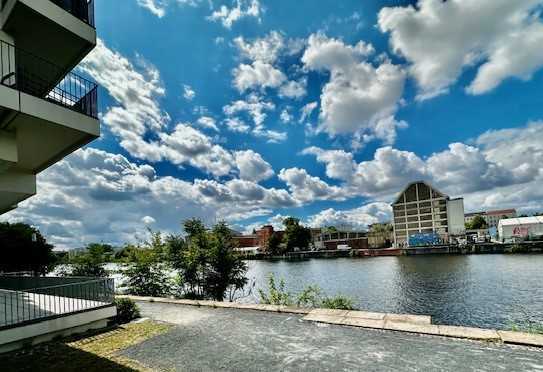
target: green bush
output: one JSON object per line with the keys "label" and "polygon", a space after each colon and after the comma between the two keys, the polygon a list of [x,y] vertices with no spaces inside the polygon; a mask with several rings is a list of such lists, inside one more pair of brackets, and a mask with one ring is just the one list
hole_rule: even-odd
{"label": "green bush", "polygon": [[334,297],[327,297],[322,300],[321,305],[322,308],[334,309],[347,310],[355,310],[354,301],[350,298],[343,296],[339,295]]}
{"label": "green bush", "polygon": [[117,315],[115,319],[118,324],[122,324],[127,323],[136,318],[140,317],[140,312],[138,307],[134,301],[130,299],[126,298],[117,298],[114,302],[117,308]]}
{"label": "green bush", "polygon": [[288,306],[292,304],[292,299],[290,294],[285,289],[285,283],[283,279],[280,279],[278,287],[275,282],[275,278],[273,274],[271,274],[268,279],[268,293],[266,293],[262,290],[258,289],[260,300],[260,302],[264,304],[279,305]]}

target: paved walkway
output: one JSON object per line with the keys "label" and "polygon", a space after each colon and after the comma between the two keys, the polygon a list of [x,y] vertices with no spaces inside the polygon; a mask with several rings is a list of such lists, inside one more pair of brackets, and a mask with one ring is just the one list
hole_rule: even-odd
{"label": "paved walkway", "polygon": [[539,349],[454,339],[397,332],[364,329],[302,321],[302,315],[261,312],[248,310],[218,309],[168,304],[140,302],[142,316],[177,324],[171,331],[123,351],[123,355],[158,369],[186,371],[215,371],[219,370],[238,371],[337,371],[343,370],[390,371],[543,371],[543,351]]}

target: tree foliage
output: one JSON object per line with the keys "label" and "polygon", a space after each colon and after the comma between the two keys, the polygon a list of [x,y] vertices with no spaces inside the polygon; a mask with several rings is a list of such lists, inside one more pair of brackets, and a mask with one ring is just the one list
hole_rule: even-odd
{"label": "tree foliage", "polygon": [[483,217],[478,215],[477,215],[469,222],[465,224],[466,229],[474,230],[478,229],[482,229],[487,228],[487,224]]}
{"label": "tree foliage", "polygon": [[39,230],[27,224],[21,223],[17,223],[13,224],[5,222],[0,224],[0,246],[2,250],[3,257],[0,263],[0,271],[8,272],[23,271],[31,271],[37,275],[39,274],[44,275],[53,268],[56,260],[53,251],[53,246],[47,243],[45,238],[41,234]]}
{"label": "tree foliage", "polygon": [[311,241],[311,234],[310,229],[300,224],[300,220],[296,218],[292,217],[288,217],[284,219],[283,223],[285,227],[284,241],[286,245],[286,249],[289,251],[292,251],[296,248],[302,249],[307,249]]}
{"label": "tree foliage", "polygon": [[108,275],[108,273],[104,266],[107,263],[112,261],[114,257],[114,250],[112,246],[108,244],[96,243],[92,243],[87,245],[84,251],[74,254],[76,255],[69,259],[70,268],[63,274],[73,276],[96,277],[104,277]]}

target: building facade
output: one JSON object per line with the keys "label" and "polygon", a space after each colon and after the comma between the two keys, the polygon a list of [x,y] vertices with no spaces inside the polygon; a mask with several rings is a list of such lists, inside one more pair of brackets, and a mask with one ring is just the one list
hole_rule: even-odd
{"label": "building facade", "polygon": [[500,220],[503,219],[513,218],[517,217],[516,209],[504,209],[502,210],[496,210],[484,211],[469,213],[465,213],[465,223],[470,223],[476,216],[480,216],[484,219],[487,224],[488,229],[489,228],[498,226]]}
{"label": "building facade", "polygon": [[96,32],[94,26],[93,0],[3,0],[0,4],[0,213],[13,209],[20,202],[36,193],[36,175],[61,159],[99,136],[100,132],[98,117],[98,90],[96,84],[72,71],[78,64],[96,45]]}
{"label": "building facade", "polygon": [[543,240],[543,216],[533,216],[531,217],[501,219],[498,224],[498,235],[500,240],[505,243],[529,240]]}
{"label": "building facade", "polygon": [[314,237],[313,245],[315,249],[320,250],[354,249],[368,249],[368,238],[366,232],[358,231],[335,231],[333,232],[322,232]]}
{"label": "building facade", "polygon": [[418,238],[431,237],[433,242],[438,241],[442,243],[449,243],[451,239],[465,234],[464,215],[464,206],[462,198],[451,199],[448,195],[441,192],[425,181],[418,181],[410,184],[401,192],[392,205],[393,211],[393,226],[394,246],[398,248],[408,246]]}

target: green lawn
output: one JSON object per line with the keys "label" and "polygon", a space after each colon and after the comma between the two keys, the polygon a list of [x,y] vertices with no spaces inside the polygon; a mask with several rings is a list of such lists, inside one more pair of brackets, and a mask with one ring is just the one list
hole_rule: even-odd
{"label": "green lawn", "polygon": [[94,371],[145,371],[150,370],[137,362],[124,357],[117,356],[118,351],[142,342],[147,339],[167,331],[171,326],[166,324],[150,321],[146,321],[139,323],[133,323],[100,332],[91,333],[50,342],[26,349],[0,355],[0,369],[4,371],[77,371],[81,372]]}

